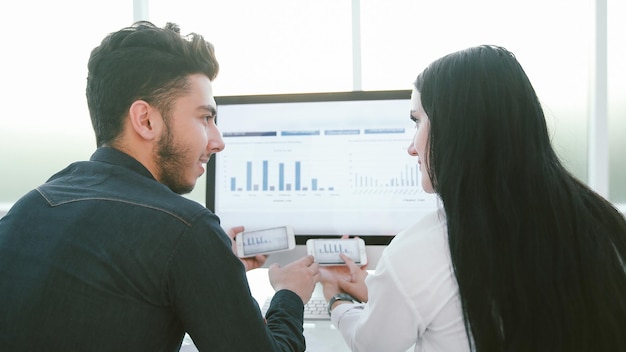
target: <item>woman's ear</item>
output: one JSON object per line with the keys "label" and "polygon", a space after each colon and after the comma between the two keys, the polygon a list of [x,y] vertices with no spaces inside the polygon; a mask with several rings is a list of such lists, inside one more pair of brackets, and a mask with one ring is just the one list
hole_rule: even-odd
{"label": "woman's ear", "polygon": [[160,114],[160,112],[145,101],[136,99],[130,107],[129,112],[129,116],[130,124],[136,134],[141,138],[147,140],[155,140],[160,134],[162,120]]}

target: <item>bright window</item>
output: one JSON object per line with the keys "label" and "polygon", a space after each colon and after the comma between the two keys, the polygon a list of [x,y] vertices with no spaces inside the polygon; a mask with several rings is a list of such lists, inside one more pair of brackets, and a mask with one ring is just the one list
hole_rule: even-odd
{"label": "bright window", "polygon": [[608,10],[608,115],[609,143],[610,148],[609,159],[609,199],[616,203],[626,204],[626,79],[626,38],[626,22],[624,18],[626,11],[626,3],[622,0],[609,0],[607,4]]}
{"label": "bright window", "polygon": [[27,192],[43,183],[52,175],[73,161],[88,159],[96,146],[87,107],[85,92],[87,72],[87,62],[91,51],[106,34],[131,24],[133,19],[133,3],[127,0],[87,1],[60,0],[56,1],[39,0],[17,1],[0,2],[0,20],[3,25],[0,37],[3,49],[0,71],[2,94],[2,113],[0,117],[0,160],[2,170],[0,174],[0,208],[10,205]]}
{"label": "bright window", "polygon": [[[516,54],[531,79],[544,106],[556,149],[568,168],[583,181],[587,181],[588,119],[590,107],[595,1],[608,1],[608,96],[610,151],[610,200],[626,204],[626,82],[621,78],[626,76],[626,26],[622,18],[626,10],[622,0],[530,0],[522,3],[496,0],[465,1],[367,0],[244,0],[232,1],[206,0],[116,0],[87,2],[34,0],[27,2],[11,1],[0,4],[0,18],[7,28],[0,34],[4,49],[0,70],[4,112],[0,117],[0,158],[2,165],[0,176],[0,204],[10,204],[72,161],[88,159],[96,146],[85,101],[86,66],[90,51],[108,33],[129,25],[138,14],[133,14],[133,4],[142,7],[140,15],[160,26],[169,21],[179,24],[183,33],[198,32],[214,44],[222,68],[213,88],[216,95],[395,89],[408,89],[418,73],[431,61],[447,53],[478,44],[495,44],[504,46]],[[204,204],[204,179],[200,179],[190,198]]]}

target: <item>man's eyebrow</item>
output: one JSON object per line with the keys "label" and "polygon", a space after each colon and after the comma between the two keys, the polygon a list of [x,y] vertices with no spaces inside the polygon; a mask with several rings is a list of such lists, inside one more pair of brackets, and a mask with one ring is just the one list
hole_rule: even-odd
{"label": "man's eyebrow", "polygon": [[203,106],[199,106],[198,109],[201,110],[209,112],[214,116],[218,115],[216,110],[213,106],[207,105],[201,105]]}

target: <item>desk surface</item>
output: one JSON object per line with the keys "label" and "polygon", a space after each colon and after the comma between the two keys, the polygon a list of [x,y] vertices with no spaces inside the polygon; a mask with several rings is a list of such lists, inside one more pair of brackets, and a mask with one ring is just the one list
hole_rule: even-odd
{"label": "desk surface", "polygon": [[[304,333],[307,344],[307,352],[349,352],[350,350],[339,333],[330,321],[304,321]],[[247,273],[249,283],[253,296],[261,307],[266,299],[275,293],[269,282],[268,274],[266,268],[259,268],[251,271]],[[196,352],[198,351],[190,337],[186,335],[181,348],[180,352]],[[318,282],[314,295],[321,294],[321,286]]]}

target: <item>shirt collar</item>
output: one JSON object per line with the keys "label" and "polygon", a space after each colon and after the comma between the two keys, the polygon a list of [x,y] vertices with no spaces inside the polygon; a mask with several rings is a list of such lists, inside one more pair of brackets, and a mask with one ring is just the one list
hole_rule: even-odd
{"label": "shirt collar", "polygon": [[111,147],[98,147],[91,157],[89,161],[97,161],[120,166],[124,167],[151,179],[155,179],[154,177],[146,167],[134,158],[127,154]]}

